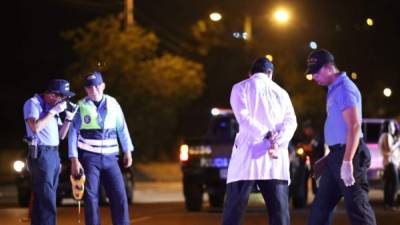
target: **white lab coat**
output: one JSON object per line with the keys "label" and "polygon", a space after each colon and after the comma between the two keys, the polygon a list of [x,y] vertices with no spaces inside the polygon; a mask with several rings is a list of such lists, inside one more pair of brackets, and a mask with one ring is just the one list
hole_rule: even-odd
{"label": "white lab coat", "polygon": [[[297,125],[295,113],[290,99],[288,93],[264,74],[262,73],[256,73],[249,78],[234,85],[232,89],[230,101],[232,109],[239,124],[239,131],[236,136],[228,169],[227,179],[227,183],[243,180],[267,180],[272,179],[287,180],[290,184],[289,166],[288,145],[296,129]],[[268,131],[280,131],[277,141],[279,146],[277,159],[271,158],[268,153],[269,141],[264,138]]]}

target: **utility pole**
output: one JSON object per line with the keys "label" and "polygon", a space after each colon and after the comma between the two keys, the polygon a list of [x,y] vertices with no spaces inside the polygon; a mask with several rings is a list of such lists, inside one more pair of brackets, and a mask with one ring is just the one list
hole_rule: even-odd
{"label": "utility pole", "polygon": [[125,0],[124,8],[124,12],[125,22],[126,27],[132,26],[134,23],[134,15],[133,17],[134,11],[134,0]]}
{"label": "utility pole", "polygon": [[246,15],[244,19],[243,30],[247,33],[247,37],[246,41],[251,42],[252,38],[253,38],[252,29],[252,21],[250,16],[248,15]]}

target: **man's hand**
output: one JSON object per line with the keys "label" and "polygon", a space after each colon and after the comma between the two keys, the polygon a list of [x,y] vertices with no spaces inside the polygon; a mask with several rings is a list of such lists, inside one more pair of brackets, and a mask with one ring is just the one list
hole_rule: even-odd
{"label": "man's hand", "polygon": [[269,132],[268,135],[268,140],[270,143],[270,145],[268,151],[270,157],[274,159],[277,159],[278,157],[278,147],[279,147],[277,143],[276,144],[277,138],[279,134],[278,132]]}
{"label": "man's hand", "polygon": [[58,103],[48,112],[54,115],[58,114],[64,111],[67,107],[67,102],[65,101],[63,101]]}
{"label": "man's hand", "polygon": [[73,177],[77,177],[79,174],[80,170],[84,171],[83,170],[83,168],[81,164],[77,158],[76,157],[72,157],[71,160],[71,173]]}
{"label": "man's hand", "polygon": [[353,174],[353,166],[352,161],[343,161],[341,166],[340,175],[340,176],[344,183],[346,187],[352,186],[355,182],[355,180]]}
{"label": "man's hand", "polygon": [[72,121],[79,107],[78,106],[78,105],[72,103],[68,103],[74,106],[73,107],[72,111],[69,111],[68,109],[65,111],[66,115],[65,119],[71,121]]}
{"label": "man's hand", "polygon": [[130,150],[128,150],[128,151],[124,153],[123,160],[123,164],[125,168],[127,168],[131,166],[132,164],[132,155]]}
{"label": "man's hand", "polygon": [[270,147],[268,151],[270,157],[274,159],[277,159],[278,157],[278,145],[275,143],[271,143]]}

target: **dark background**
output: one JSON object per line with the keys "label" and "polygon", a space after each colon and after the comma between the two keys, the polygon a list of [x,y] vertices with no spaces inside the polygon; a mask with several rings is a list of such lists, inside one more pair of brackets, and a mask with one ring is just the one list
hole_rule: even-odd
{"label": "dark background", "polygon": [[[339,68],[349,72],[356,71],[360,78],[355,81],[363,94],[365,117],[394,117],[399,115],[400,102],[398,90],[400,83],[398,64],[399,55],[400,5],[399,1],[345,0],[331,1],[306,0],[294,1],[238,0],[199,0],[195,1],[179,0],[136,0],[134,13],[136,22],[145,28],[154,31],[161,40],[160,48],[204,63],[206,74],[204,94],[181,113],[179,131],[182,135],[193,136],[201,135],[206,125],[210,109],[214,106],[229,107],[229,95],[232,84],[244,78],[250,63],[254,57],[269,52],[273,55],[287,54],[298,59],[299,76],[303,76],[306,58],[310,50],[306,44],[311,40],[316,41],[320,47],[327,48],[335,54]],[[2,22],[2,32],[3,51],[0,89],[2,133],[0,139],[0,148],[22,146],[21,139],[25,132],[22,110],[23,102],[35,93],[43,91],[49,78],[63,78],[66,69],[75,59],[70,43],[65,42],[60,36],[60,32],[78,27],[97,17],[122,12],[124,4],[122,0],[15,0],[7,3],[8,7],[3,7]],[[191,35],[190,27],[201,19],[206,19],[209,13],[215,10],[220,11],[227,26],[227,36],[231,36],[231,32],[242,29],[242,22],[245,14],[252,14],[254,41],[258,44],[249,49],[233,46],[213,47],[206,57],[194,53],[190,46],[197,44]],[[285,30],[272,26],[262,17],[277,4],[286,4],[291,6],[293,17],[292,25]],[[382,97],[382,89],[387,86],[392,87],[393,95],[389,98]],[[374,27],[368,27],[364,21],[369,17],[374,18]],[[325,111],[321,108],[321,118]],[[71,87],[77,89],[82,87]]]}

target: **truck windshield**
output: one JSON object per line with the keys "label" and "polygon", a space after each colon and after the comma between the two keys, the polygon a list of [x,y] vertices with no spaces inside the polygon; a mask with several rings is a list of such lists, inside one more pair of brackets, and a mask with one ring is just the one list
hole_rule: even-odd
{"label": "truck windshield", "polygon": [[210,122],[208,129],[207,136],[207,138],[211,139],[228,140],[232,140],[236,137],[235,136],[238,131],[238,125],[236,120],[233,115],[227,115],[223,116],[217,116],[213,118]]}

